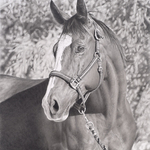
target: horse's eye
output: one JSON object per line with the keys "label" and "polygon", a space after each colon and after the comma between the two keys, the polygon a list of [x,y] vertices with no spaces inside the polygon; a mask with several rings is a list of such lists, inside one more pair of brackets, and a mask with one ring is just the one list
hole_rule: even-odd
{"label": "horse's eye", "polygon": [[83,51],[85,50],[84,46],[78,46],[76,52],[77,53],[85,52]]}

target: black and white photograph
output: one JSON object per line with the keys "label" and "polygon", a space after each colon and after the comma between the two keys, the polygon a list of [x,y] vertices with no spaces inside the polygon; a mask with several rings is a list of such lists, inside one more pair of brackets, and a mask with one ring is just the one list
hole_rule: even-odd
{"label": "black and white photograph", "polygon": [[0,0],[0,150],[150,150],[150,0]]}

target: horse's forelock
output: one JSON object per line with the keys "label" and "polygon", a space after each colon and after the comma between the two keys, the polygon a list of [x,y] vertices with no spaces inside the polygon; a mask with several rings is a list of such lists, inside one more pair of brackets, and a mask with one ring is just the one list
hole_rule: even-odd
{"label": "horse's forelock", "polygon": [[81,17],[80,19],[77,14],[73,16],[65,22],[64,26],[63,31],[64,34],[69,33],[77,34],[78,33],[85,33],[86,31],[83,25]]}

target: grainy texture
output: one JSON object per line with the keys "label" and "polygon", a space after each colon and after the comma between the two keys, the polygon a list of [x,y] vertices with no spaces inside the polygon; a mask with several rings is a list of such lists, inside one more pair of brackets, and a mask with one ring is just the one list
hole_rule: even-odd
{"label": "grainy texture", "polygon": [[[138,128],[137,133],[137,137],[132,150],[150,150],[150,88],[150,37],[150,0],[125,0],[121,1],[117,0],[109,1],[111,0],[89,0],[91,1],[86,0],[87,7],[91,14],[105,23],[117,34],[123,46],[127,61],[127,65],[126,69],[128,86],[127,93],[127,98],[130,103]],[[0,57],[1,55],[0,64],[0,73],[3,73],[20,77],[36,79],[48,77],[49,72],[52,71],[54,59],[52,51],[53,46],[57,40],[61,31],[61,27],[54,19],[50,11],[49,5],[50,1],[48,0],[29,0],[31,1],[23,0],[0,0]],[[72,16],[75,12],[76,0],[55,0],[56,3],[61,10]]]}

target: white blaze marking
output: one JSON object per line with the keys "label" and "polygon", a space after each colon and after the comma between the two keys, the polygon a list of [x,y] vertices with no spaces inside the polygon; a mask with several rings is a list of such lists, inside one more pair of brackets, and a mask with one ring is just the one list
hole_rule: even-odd
{"label": "white blaze marking", "polygon": [[[72,37],[68,35],[62,35],[58,43],[58,47],[57,51],[56,62],[54,68],[54,70],[61,71],[62,67],[61,64],[63,53],[66,47],[68,47],[72,42]],[[49,118],[48,115],[49,117],[48,113],[49,115],[49,104],[47,100],[48,100],[48,96],[50,92],[50,91],[54,86],[55,81],[55,77],[51,77],[49,81],[49,82],[46,93],[42,101],[42,105],[44,109],[44,111],[47,117]]]}
{"label": "white blaze marking", "polygon": [[72,42],[72,37],[68,35],[62,35],[62,37],[61,37],[59,42],[58,45],[57,54],[56,63],[54,69],[55,70],[60,71],[61,69],[61,62],[63,53],[66,47],[68,47]]}
{"label": "white blaze marking", "polygon": [[[62,35],[58,44],[57,54],[56,58],[56,62],[54,68],[54,70],[61,71],[62,67],[61,69],[62,65],[61,67],[62,56],[65,49],[67,47],[72,43],[72,37],[68,35]],[[53,88],[54,84],[55,77],[52,77],[49,82],[48,89],[47,87],[47,92],[45,93],[49,93],[49,91]]]}

